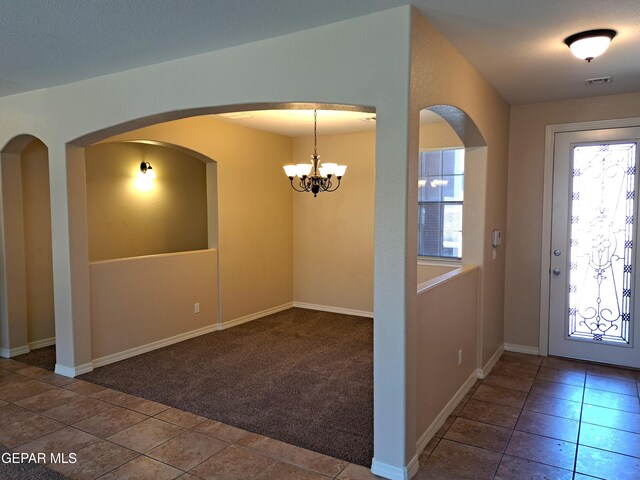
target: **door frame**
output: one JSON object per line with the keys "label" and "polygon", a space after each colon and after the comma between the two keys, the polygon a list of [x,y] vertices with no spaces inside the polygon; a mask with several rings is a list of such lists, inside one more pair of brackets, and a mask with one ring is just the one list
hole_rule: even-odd
{"label": "door frame", "polygon": [[549,336],[550,278],[550,268],[552,220],[553,173],[555,137],[555,133],[576,132],[590,130],[621,128],[640,126],[640,117],[629,118],[547,125],[545,131],[544,179],[543,198],[542,234],[540,256],[540,298],[539,355],[548,356]]}

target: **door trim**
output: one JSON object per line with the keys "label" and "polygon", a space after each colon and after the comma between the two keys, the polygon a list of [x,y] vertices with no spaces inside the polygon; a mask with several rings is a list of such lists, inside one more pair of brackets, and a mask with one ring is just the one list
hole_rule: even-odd
{"label": "door trim", "polygon": [[640,126],[640,117],[629,118],[546,125],[545,137],[544,174],[543,199],[542,234],[540,256],[541,260],[540,277],[541,281],[540,298],[539,355],[548,356],[549,333],[550,267],[551,237],[552,207],[554,152],[555,134],[559,133],[604,129],[634,127]]}

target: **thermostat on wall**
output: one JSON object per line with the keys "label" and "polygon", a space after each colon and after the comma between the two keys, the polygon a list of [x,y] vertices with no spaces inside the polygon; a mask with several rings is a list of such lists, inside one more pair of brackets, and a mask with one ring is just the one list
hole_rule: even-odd
{"label": "thermostat on wall", "polygon": [[500,246],[502,243],[502,231],[498,230],[494,230],[492,233],[492,245],[494,248]]}

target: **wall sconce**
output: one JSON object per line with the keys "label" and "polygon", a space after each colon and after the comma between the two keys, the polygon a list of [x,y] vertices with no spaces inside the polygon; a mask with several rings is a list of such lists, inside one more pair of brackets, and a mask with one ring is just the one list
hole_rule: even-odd
{"label": "wall sconce", "polygon": [[571,35],[564,40],[565,44],[569,47],[574,55],[578,58],[585,60],[590,63],[594,58],[605,52],[608,48],[612,40],[617,34],[616,30],[606,29],[598,29],[581,32]]}
{"label": "wall sconce", "polygon": [[154,172],[152,167],[149,162],[142,162],[140,166],[141,173],[144,175],[149,176],[149,178],[154,179],[156,178],[155,172]]}
{"label": "wall sconce", "polygon": [[153,181],[156,177],[155,173],[149,162],[144,161],[140,165],[140,171],[135,182],[135,185],[137,189],[144,192],[149,191],[153,188]]}

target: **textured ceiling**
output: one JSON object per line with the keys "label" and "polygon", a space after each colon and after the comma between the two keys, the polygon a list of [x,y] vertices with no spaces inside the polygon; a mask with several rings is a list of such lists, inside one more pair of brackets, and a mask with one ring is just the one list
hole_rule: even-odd
{"label": "textured ceiling", "polygon": [[[413,0],[245,0],[0,0],[0,96],[56,85],[285,34],[410,3],[420,10],[443,33],[510,103],[515,104],[636,91],[640,90],[640,0]],[[562,41],[569,34],[592,28],[613,28],[619,32],[608,52],[590,64],[574,58]],[[613,83],[586,88],[584,79],[612,74]]]}

